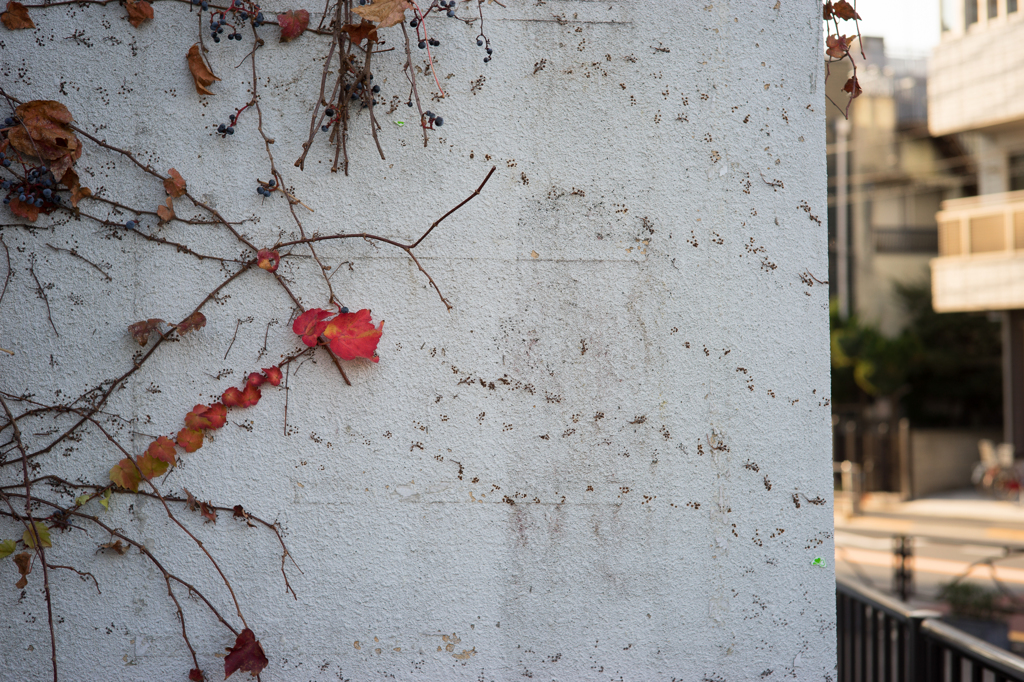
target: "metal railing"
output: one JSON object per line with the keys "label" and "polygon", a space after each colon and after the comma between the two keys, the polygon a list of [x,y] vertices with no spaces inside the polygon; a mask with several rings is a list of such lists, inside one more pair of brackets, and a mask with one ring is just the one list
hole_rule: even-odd
{"label": "metal railing", "polygon": [[837,606],[838,682],[1024,682],[1024,659],[938,620],[941,615],[935,611],[914,609],[908,605],[872,589],[837,578],[836,585]]}
{"label": "metal railing", "polygon": [[989,254],[997,256],[1015,256],[1015,251],[1024,249],[1024,190],[975,196],[942,201],[941,210],[935,215],[938,226],[938,248],[940,257],[967,256],[978,254]]}

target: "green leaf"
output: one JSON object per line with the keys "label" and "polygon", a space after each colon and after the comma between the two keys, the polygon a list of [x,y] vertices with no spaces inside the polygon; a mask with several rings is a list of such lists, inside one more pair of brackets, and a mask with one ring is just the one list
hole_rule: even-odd
{"label": "green leaf", "polygon": [[5,558],[14,552],[16,548],[16,541],[12,540],[5,540],[0,543],[0,559]]}
{"label": "green leaf", "polygon": [[[50,531],[45,524],[39,521],[35,521],[34,525],[42,547],[47,548],[51,547]],[[22,540],[27,547],[31,549],[35,549],[35,538],[30,528],[24,532]]]}
{"label": "green leaf", "polygon": [[91,494],[84,494],[77,497],[75,501],[77,506],[82,506],[88,502],[91,498]]}
{"label": "green leaf", "polygon": [[111,497],[112,489],[107,488],[104,494],[100,500],[100,504],[104,507],[104,509],[109,511],[109,502]]}

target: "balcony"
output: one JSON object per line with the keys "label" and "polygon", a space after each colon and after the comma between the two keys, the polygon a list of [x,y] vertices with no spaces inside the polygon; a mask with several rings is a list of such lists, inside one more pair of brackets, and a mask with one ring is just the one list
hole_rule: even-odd
{"label": "balcony", "polygon": [[983,129],[1024,119],[1024,12],[1014,11],[975,24],[959,35],[948,33],[934,50],[929,66],[928,89],[928,119],[930,132],[936,136]]}
{"label": "balcony", "polygon": [[943,201],[936,218],[938,223],[939,257],[931,260],[933,307],[938,312],[1024,309],[1024,190]]}

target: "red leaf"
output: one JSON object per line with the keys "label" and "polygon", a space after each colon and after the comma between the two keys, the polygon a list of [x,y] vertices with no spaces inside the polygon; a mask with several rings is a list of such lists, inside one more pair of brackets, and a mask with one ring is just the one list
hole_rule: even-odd
{"label": "red leaf", "polygon": [[171,197],[167,197],[165,201],[165,205],[158,206],[156,210],[160,224],[166,223],[175,218],[175,214]]}
{"label": "red leaf", "polygon": [[262,370],[267,378],[267,382],[274,386],[279,386],[282,379],[282,373],[279,367],[262,368]]}
{"label": "red leaf", "polygon": [[189,678],[190,682],[206,682],[205,676],[202,670],[196,668],[189,671]]}
{"label": "red leaf", "polygon": [[17,567],[21,576],[20,580],[16,584],[16,588],[23,589],[27,584],[27,576],[31,571],[31,554],[27,552],[23,552],[16,555],[13,560]]}
{"label": "red leaf", "polygon": [[143,23],[154,18],[154,11],[148,0],[128,0],[125,5],[128,13],[128,20],[136,29]]}
{"label": "red leaf", "polygon": [[278,252],[272,250],[262,249],[258,251],[258,255],[257,266],[272,273],[277,271],[280,262],[280,258]]}
{"label": "red leaf", "polygon": [[161,436],[152,442],[145,453],[156,459],[167,463],[173,466],[177,463],[175,459],[176,451],[173,442],[165,436]]}
{"label": "red leaf", "polygon": [[230,649],[225,659],[225,680],[238,670],[246,671],[254,676],[259,674],[269,663],[258,640],[256,640],[254,634],[250,629],[246,628],[238,635],[234,646]]}
{"label": "red leaf", "polygon": [[368,358],[375,362],[379,360],[375,353],[378,344],[382,333],[383,321],[375,328],[371,321],[370,309],[363,309],[353,313],[341,313],[330,321],[323,333],[330,341],[330,348],[333,353],[343,360],[351,360],[358,357]]}
{"label": "red leaf", "polygon": [[163,475],[169,467],[168,463],[153,456],[147,453],[138,458],[138,467],[144,477],[149,480],[157,476]]}
{"label": "red leaf", "polygon": [[860,20],[861,18],[852,5],[846,0],[839,0],[834,5],[832,10],[835,15],[842,19],[847,20],[855,19]]}
{"label": "red leaf", "polygon": [[169,172],[170,177],[163,181],[164,187],[167,194],[175,198],[182,196],[186,193],[186,182],[182,177],[179,172],[172,168]]}
{"label": "red leaf", "polygon": [[186,507],[191,511],[195,511],[198,507],[198,504],[195,499],[193,495],[185,487],[183,489],[187,497]]}
{"label": "red leaf", "polygon": [[840,59],[849,52],[851,46],[850,43],[854,36],[847,37],[840,35],[829,35],[826,39],[826,54],[835,59]]}
{"label": "red leaf", "polygon": [[281,29],[281,42],[286,42],[296,38],[303,33],[309,23],[309,13],[305,10],[291,10],[285,13],[277,15],[277,19]]}
{"label": "red leaf", "polygon": [[164,322],[162,319],[154,318],[131,324],[129,327],[129,331],[133,337],[141,346],[145,346],[148,342],[150,334],[154,332],[159,333],[159,325]]}
{"label": "red leaf", "polygon": [[200,312],[195,312],[177,325],[177,330],[180,335],[182,335],[200,328],[204,327],[207,321],[204,315]]}
{"label": "red leaf", "polygon": [[180,430],[176,438],[176,443],[188,453],[192,453],[201,448],[203,443],[203,431],[187,428]]}
{"label": "red leaf", "polygon": [[232,407],[239,407],[244,408],[253,406],[257,404],[261,397],[261,392],[258,387],[248,384],[243,391],[233,387],[227,389],[222,396],[222,401],[225,406]]}
{"label": "red leaf", "polygon": [[347,24],[341,27],[341,31],[348,33],[351,42],[357,45],[366,40],[372,42],[376,42],[378,38],[376,27],[373,23],[364,20],[359,24]]}
{"label": "red leaf", "polygon": [[248,377],[246,382],[246,386],[252,386],[259,387],[268,380],[265,377],[257,373],[253,372]]}
{"label": "red leaf", "polygon": [[7,2],[7,10],[0,15],[0,20],[8,30],[30,29],[36,27],[29,16],[27,10],[23,4],[12,1]]}
{"label": "red leaf", "polygon": [[120,487],[137,492],[141,477],[134,463],[129,459],[125,458],[112,468],[109,473],[110,480]]}
{"label": "red leaf", "polygon": [[293,332],[301,336],[304,344],[310,347],[315,346],[319,337],[327,327],[327,323],[322,321],[331,316],[331,312],[321,309],[312,309],[298,316],[293,325]]}
{"label": "red leaf", "polygon": [[37,220],[40,212],[40,208],[35,206],[34,204],[20,201],[18,197],[13,197],[9,205],[11,210],[14,215],[24,218],[30,222]]}
{"label": "red leaf", "polygon": [[185,422],[187,428],[196,430],[203,429],[217,429],[223,427],[226,421],[226,409],[224,405],[216,402],[211,408],[201,404],[195,406],[193,410],[186,415]]}
{"label": "red leaf", "polygon": [[216,511],[213,507],[212,503],[200,502],[199,507],[200,514],[208,521],[216,523],[217,517]]}
{"label": "red leaf", "polygon": [[197,42],[190,49],[187,54],[187,60],[190,72],[193,76],[194,86],[198,94],[203,95],[213,95],[214,93],[207,88],[215,82],[221,80],[214,75],[204,61],[200,52],[200,47]]}
{"label": "red leaf", "polygon": [[855,77],[850,77],[842,89],[851,95],[851,99],[855,98],[861,94],[862,94],[862,89],[857,78]]}

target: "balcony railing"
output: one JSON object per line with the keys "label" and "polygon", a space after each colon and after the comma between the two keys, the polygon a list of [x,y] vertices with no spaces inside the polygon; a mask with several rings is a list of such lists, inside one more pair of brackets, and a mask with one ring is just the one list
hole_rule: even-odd
{"label": "balcony railing", "polygon": [[942,622],[937,612],[911,609],[908,605],[869,588],[837,579],[838,680],[842,682],[958,682],[966,681],[1024,682],[1024,659]]}
{"label": "balcony railing", "polygon": [[1024,190],[1020,191],[991,194],[944,201],[941,210],[936,216],[938,227],[939,257],[983,254],[1011,254],[1017,250],[1024,250]]}

